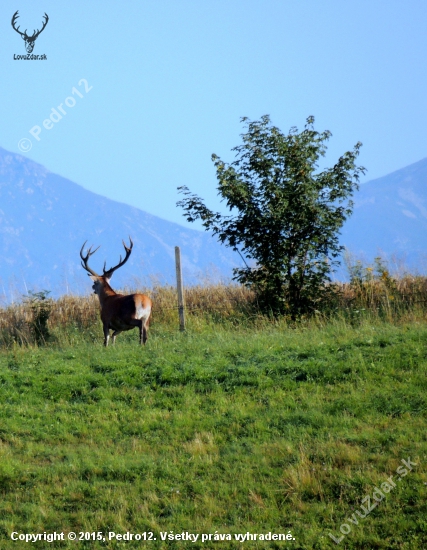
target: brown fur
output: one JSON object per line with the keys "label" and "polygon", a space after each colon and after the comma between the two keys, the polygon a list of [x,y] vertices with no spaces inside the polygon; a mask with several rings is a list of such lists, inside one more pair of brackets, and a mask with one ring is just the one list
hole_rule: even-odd
{"label": "brown fur", "polygon": [[103,324],[104,336],[104,346],[108,345],[110,328],[114,331],[112,335],[113,343],[115,343],[115,338],[120,332],[129,330],[139,326],[140,334],[140,343],[145,344],[147,340],[147,334],[152,304],[151,300],[146,295],[140,294],[123,295],[115,292],[109,284],[109,280],[103,276],[90,276],[94,283],[93,288],[99,299],[101,308],[101,319]]}
{"label": "brown fur", "polygon": [[140,294],[123,295],[115,292],[109,284],[110,279],[114,271],[126,263],[131,253],[133,246],[131,237],[129,247],[123,242],[126,253],[124,260],[120,257],[119,264],[107,270],[104,263],[103,276],[99,275],[89,267],[88,260],[97,250],[92,251],[92,246],[88,250],[86,256],[83,255],[84,243],[79,254],[82,260],[82,266],[89,273],[91,278],[94,282],[93,287],[94,291],[98,296],[101,308],[101,319],[103,324],[104,338],[104,346],[108,345],[110,328],[114,331],[112,335],[113,345],[115,342],[115,338],[120,332],[129,330],[138,327],[140,334],[140,344],[145,344],[147,340],[147,334],[152,304],[151,300],[146,295]]}

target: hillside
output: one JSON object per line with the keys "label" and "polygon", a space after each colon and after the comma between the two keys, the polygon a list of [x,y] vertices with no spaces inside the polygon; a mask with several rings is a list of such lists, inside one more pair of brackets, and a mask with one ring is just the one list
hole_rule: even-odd
{"label": "hillside", "polygon": [[148,283],[154,278],[163,283],[174,283],[174,246],[181,246],[185,281],[192,284],[208,274],[212,278],[231,277],[233,267],[240,265],[240,260],[237,254],[219,244],[209,234],[185,228],[152,215],[131,206],[111,200],[91,192],[71,181],[50,172],[39,164],[0,148],[0,242],[1,264],[0,277],[6,295],[11,285],[23,292],[27,289],[50,289],[56,294],[68,292],[81,292],[88,288],[87,277],[80,265],[79,250],[85,241],[101,248],[90,262],[95,270],[101,270],[104,261],[113,266],[123,252],[121,241],[131,235],[134,242],[134,251],[126,267],[114,275],[113,286],[119,287],[136,279]]}
{"label": "hillside", "polygon": [[[56,343],[45,347],[12,346],[0,350],[0,376],[5,398],[0,402],[1,440],[0,486],[2,494],[0,521],[2,550],[34,547],[11,540],[10,533],[77,533],[77,538],[101,534],[101,540],[42,543],[34,548],[147,549],[153,550],[212,549],[342,549],[424,550],[427,546],[426,445],[426,324],[418,321],[393,325],[377,321],[314,323],[291,328],[285,322],[257,324],[210,323],[192,316],[186,335],[155,319],[146,348],[140,349],[136,332],[121,335],[115,347],[103,348],[101,325],[77,331],[74,326],[55,328]],[[291,541],[248,540],[243,545],[236,534],[292,533]],[[113,533],[146,533],[151,542],[118,542]],[[198,533],[198,542],[162,541],[162,534]],[[218,536],[201,542],[201,534]]]}
{"label": "hillside", "polygon": [[[67,293],[81,293],[89,290],[87,278],[80,265],[79,250],[84,241],[101,247],[90,263],[98,271],[106,260],[109,266],[115,264],[123,251],[121,240],[131,235],[135,245],[133,253],[126,267],[114,275],[113,286],[118,287],[140,283],[149,284],[154,281],[173,284],[175,275],[174,258],[174,246],[179,245],[182,249],[184,278],[187,284],[202,282],[208,275],[211,281],[231,277],[233,267],[241,265],[240,257],[218,242],[207,233],[189,229],[152,215],[126,204],[114,201],[91,192],[71,181],[50,172],[39,164],[0,148],[0,281],[3,286],[0,291],[6,301],[17,297],[29,290],[49,289],[56,295]],[[370,261],[380,253],[388,256],[397,255],[413,270],[425,271],[427,264],[426,244],[427,224],[427,158],[384,177],[363,184],[354,198],[355,206],[354,213],[343,228],[341,242],[357,257]],[[343,267],[336,276],[342,279],[347,275]]]}
{"label": "hillside", "polygon": [[405,261],[410,268],[425,271],[427,266],[427,249],[426,245],[427,225],[427,158],[420,161],[381,178],[370,181],[360,186],[360,190],[354,197],[355,207],[353,215],[346,223],[343,229],[341,241],[350,251],[359,256],[363,256],[369,261],[381,252],[388,256],[395,254]]}

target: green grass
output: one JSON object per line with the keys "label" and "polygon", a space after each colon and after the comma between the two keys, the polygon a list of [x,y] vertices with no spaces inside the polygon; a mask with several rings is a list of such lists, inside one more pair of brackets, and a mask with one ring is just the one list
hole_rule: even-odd
{"label": "green grass", "polygon": [[[397,326],[366,321],[355,327],[339,321],[320,326],[308,325],[292,329],[283,324],[237,327],[195,322],[185,335],[155,324],[145,349],[138,347],[136,332],[118,336],[116,347],[102,348],[101,328],[95,327],[83,335],[70,329],[48,348],[18,347],[0,352],[1,417],[0,432],[0,549],[29,548],[30,543],[10,541],[10,533],[77,532],[153,532],[157,542],[81,542],[35,543],[36,548],[269,548],[324,549],[337,547],[327,533],[340,537],[340,527],[361,505],[363,499],[395,472],[404,458],[417,463],[376,508],[346,535],[337,548],[354,549],[423,549],[427,547],[427,393],[427,325],[414,322]],[[295,540],[283,542],[161,542],[159,532],[222,533],[286,533],[290,530]]]}

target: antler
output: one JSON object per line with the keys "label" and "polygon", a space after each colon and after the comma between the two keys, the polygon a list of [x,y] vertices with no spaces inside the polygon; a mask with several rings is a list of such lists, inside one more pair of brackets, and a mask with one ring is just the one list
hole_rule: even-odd
{"label": "antler", "polygon": [[31,39],[31,41],[35,41],[35,40],[44,29],[46,26],[48,22],[49,18],[47,14],[46,13],[44,14],[45,20],[44,20],[42,28],[39,30],[34,30],[32,35],[30,36],[27,35],[27,30],[23,33],[18,29],[21,27],[15,27],[16,21],[18,19],[19,15],[18,16],[19,10],[17,10],[13,16],[11,22],[13,29],[17,32],[23,37],[27,39]]}
{"label": "antler", "polygon": [[19,10],[17,10],[13,16],[12,19],[11,23],[14,30],[20,34],[22,36],[26,36],[26,30],[23,34],[20,30],[19,32],[19,27],[20,26],[16,27],[15,26],[16,21],[19,16],[18,14]]}
{"label": "antler", "polygon": [[49,18],[47,14],[46,13],[44,14],[45,20],[41,29],[34,32],[31,38],[32,38],[35,40],[44,29],[46,26],[48,22]]}
{"label": "antler", "polygon": [[106,270],[106,262],[104,263],[103,274],[104,277],[111,278],[111,277],[115,270],[116,270],[125,264],[130,256],[132,251],[133,245],[132,239],[129,236],[130,243],[130,247],[127,247],[124,241],[122,241],[123,245],[125,249],[126,253],[124,260],[122,262],[122,258],[120,255],[120,261],[116,266],[111,268],[108,270]]}
{"label": "antler", "polygon": [[99,247],[93,251],[92,250],[92,246],[88,249],[87,254],[86,256],[83,256],[83,250],[85,246],[87,241],[86,240],[81,249],[80,254],[82,261],[81,265],[88,273],[97,277],[99,277],[99,275],[91,269],[88,265],[88,261],[91,255],[92,256],[99,248]]}

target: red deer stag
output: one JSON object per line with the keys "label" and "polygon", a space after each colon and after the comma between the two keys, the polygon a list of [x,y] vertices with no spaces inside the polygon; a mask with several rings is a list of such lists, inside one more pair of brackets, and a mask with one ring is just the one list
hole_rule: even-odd
{"label": "red deer stag", "polygon": [[122,240],[126,253],[124,260],[120,257],[120,262],[115,266],[106,271],[106,261],[104,264],[103,275],[99,275],[88,266],[88,259],[97,251],[99,247],[93,251],[91,246],[87,251],[86,256],[83,256],[83,250],[87,241],[83,245],[80,252],[80,256],[82,260],[82,266],[88,273],[91,278],[94,282],[93,287],[94,291],[98,296],[101,308],[101,319],[103,324],[104,338],[104,346],[108,345],[110,328],[114,331],[112,335],[112,340],[114,345],[116,336],[120,333],[134,328],[139,326],[140,338],[140,344],[145,344],[147,340],[147,333],[152,304],[151,300],[146,295],[140,294],[123,295],[115,292],[108,283],[115,270],[124,265],[130,256],[134,244],[129,236],[130,242],[130,248]]}

